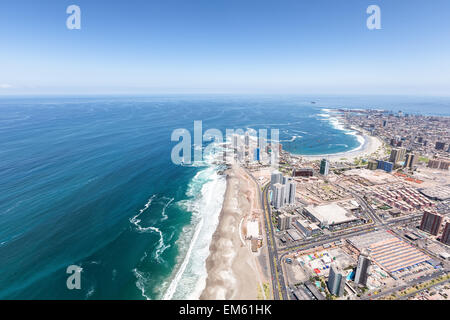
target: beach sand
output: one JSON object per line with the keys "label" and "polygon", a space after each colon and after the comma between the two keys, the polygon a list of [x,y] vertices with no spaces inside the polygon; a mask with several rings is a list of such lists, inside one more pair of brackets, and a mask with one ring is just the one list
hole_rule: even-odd
{"label": "beach sand", "polygon": [[[259,200],[258,186],[238,164],[234,164],[231,168],[226,171],[227,177],[227,187],[218,226],[213,236],[210,246],[210,253],[206,261],[207,275],[205,288],[200,296],[200,300],[238,300],[242,299],[255,300],[259,297],[258,290],[264,292],[263,283],[269,282],[261,269],[261,265],[256,254],[252,253],[242,234],[241,222],[254,212],[263,212]],[[317,160],[327,157],[330,161],[348,162],[360,157],[366,158],[377,152],[380,156],[384,154],[383,142],[378,138],[368,135],[353,127],[356,133],[364,138],[364,143],[356,150],[335,154],[311,156],[300,156],[309,160]],[[260,257],[264,258],[263,252]]]}
{"label": "beach sand", "polygon": [[320,160],[326,158],[331,161],[338,162],[352,162],[357,158],[362,158],[366,159],[377,152],[378,152],[378,157],[382,157],[385,153],[383,146],[383,142],[377,137],[364,134],[362,134],[364,141],[363,145],[358,148],[358,149],[340,153],[309,156],[307,155],[298,155],[307,160]]}
{"label": "beach sand", "polygon": [[256,203],[257,192],[255,183],[248,176],[243,169],[237,165],[233,165],[231,169],[227,170],[227,187],[222,210],[220,216],[219,224],[213,236],[210,248],[210,253],[207,259],[206,264],[208,274],[205,288],[199,299],[208,300],[214,299],[221,300],[225,299],[229,300],[246,299],[255,300],[258,296],[258,288],[262,284],[261,273],[257,265],[255,256],[243,240],[244,236],[240,234],[241,220],[252,212]]}

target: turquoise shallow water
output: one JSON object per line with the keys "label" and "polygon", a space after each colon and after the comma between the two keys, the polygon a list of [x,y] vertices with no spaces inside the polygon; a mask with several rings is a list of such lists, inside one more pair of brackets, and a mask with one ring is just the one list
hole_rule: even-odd
{"label": "turquoise shallow water", "polygon": [[[356,148],[359,144],[356,137],[335,127],[321,107],[334,106],[325,99],[312,106],[309,97],[156,96],[152,97],[88,97],[80,98],[60,97],[0,98],[0,299],[126,299],[195,298],[201,289],[210,236],[214,230],[225,186],[224,178],[216,174],[217,168],[209,164],[196,167],[175,166],[170,160],[170,153],[175,143],[170,141],[171,132],[178,127],[193,130],[193,120],[203,120],[203,129],[278,128],[284,148],[295,153],[310,154],[336,153]],[[82,290],[66,289],[66,268],[73,263],[82,267]],[[358,102],[347,101],[348,106],[358,106]]]}

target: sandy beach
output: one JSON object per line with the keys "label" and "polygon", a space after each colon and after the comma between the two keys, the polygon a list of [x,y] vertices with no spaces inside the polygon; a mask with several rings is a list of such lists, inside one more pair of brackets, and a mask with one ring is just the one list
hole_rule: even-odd
{"label": "sandy beach", "polygon": [[[261,205],[258,200],[259,194],[256,183],[249,177],[245,170],[235,163],[225,173],[227,177],[227,187],[218,226],[213,236],[210,246],[210,253],[206,261],[207,274],[206,285],[199,299],[206,300],[221,300],[258,299],[258,290],[263,291],[263,283],[271,280],[265,279],[256,254],[252,253],[248,245],[248,241],[244,241],[243,223],[248,217],[256,212],[262,212]],[[352,161],[356,158],[366,158],[376,153],[380,156],[384,154],[383,142],[378,138],[369,135],[356,128],[350,128],[360,138],[364,138],[364,142],[356,149],[346,152],[327,155],[300,156],[309,160],[317,160],[327,157],[330,161],[345,162]]]}
{"label": "sandy beach", "polygon": [[363,137],[364,142],[361,146],[356,149],[345,152],[331,154],[315,155],[311,156],[307,155],[298,155],[305,159],[310,160],[318,160],[326,158],[331,161],[340,162],[352,162],[357,158],[363,158],[367,159],[372,155],[378,152],[378,156],[382,157],[384,154],[383,142],[377,137],[365,134],[358,131],[357,135]]}
{"label": "sandy beach", "polygon": [[210,253],[207,259],[206,264],[208,274],[205,288],[199,299],[209,300],[214,299],[220,300],[257,299],[258,289],[263,281],[255,256],[243,240],[244,236],[241,233],[241,227],[243,219],[253,211],[258,203],[255,184],[245,172],[244,170],[237,165],[233,165],[231,169],[227,170],[227,187],[222,210],[219,220],[219,224],[213,236],[210,248]]}

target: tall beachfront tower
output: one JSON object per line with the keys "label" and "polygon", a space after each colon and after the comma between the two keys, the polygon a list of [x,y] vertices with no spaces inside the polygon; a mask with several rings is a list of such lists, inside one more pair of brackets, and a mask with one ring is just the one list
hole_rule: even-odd
{"label": "tall beachfront tower", "polygon": [[285,185],[279,184],[281,183],[275,183],[277,184],[273,185],[273,192],[272,203],[275,209],[279,209],[279,208],[283,207],[285,199],[285,195],[286,189]]}
{"label": "tall beachfront tower", "polygon": [[320,174],[324,176],[327,176],[329,172],[329,161],[325,158],[321,160],[320,169]]}
{"label": "tall beachfront tower", "polygon": [[367,251],[363,250],[359,256],[356,271],[355,278],[354,282],[357,284],[366,286],[369,273],[369,268],[371,264],[371,260],[370,259]]}
{"label": "tall beachfront tower", "polygon": [[272,171],[271,178],[272,202],[273,206],[277,209],[282,207],[287,204],[291,205],[295,203],[296,187],[296,183],[294,179],[290,177],[286,177],[281,174],[278,170]]}
{"label": "tall beachfront tower", "polygon": [[258,161],[262,160],[260,158],[260,148],[256,148],[254,151],[254,161]]}
{"label": "tall beachfront tower", "polygon": [[272,188],[275,184],[280,183],[284,182],[283,181],[283,177],[282,173],[281,173],[277,170],[276,170],[271,173],[271,184]]}
{"label": "tall beachfront tower", "polygon": [[393,148],[391,152],[389,161],[393,163],[395,165],[397,162],[402,161],[403,161],[405,156],[406,150],[405,148]]}
{"label": "tall beachfront tower", "polygon": [[409,153],[406,155],[406,159],[405,162],[404,167],[408,168],[413,169],[414,167],[417,163],[418,157],[413,153]]}
{"label": "tall beachfront tower", "polygon": [[290,183],[289,188],[289,199],[288,204],[292,205],[295,204],[296,190],[296,183],[293,179]]}
{"label": "tall beachfront tower", "polygon": [[338,268],[336,264],[332,264],[330,268],[330,271],[327,285],[330,292],[332,294],[336,296],[342,296],[344,292],[345,282],[346,280],[344,272],[339,268]]}

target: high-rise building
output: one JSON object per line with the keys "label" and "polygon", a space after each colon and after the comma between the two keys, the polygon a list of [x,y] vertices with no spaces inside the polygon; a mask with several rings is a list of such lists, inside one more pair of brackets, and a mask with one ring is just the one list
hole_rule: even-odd
{"label": "high-rise building", "polygon": [[378,166],[378,162],[374,160],[370,160],[369,159],[367,168],[370,170],[376,170]]}
{"label": "high-rise building", "polygon": [[336,296],[342,296],[344,292],[345,283],[346,279],[344,272],[339,268],[338,268],[336,264],[332,264],[330,268],[330,271],[327,286],[331,294],[335,295]]}
{"label": "high-rise building", "polygon": [[245,146],[248,147],[249,147],[249,139],[250,141],[249,137],[249,133],[247,131],[245,134]]}
{"label": "high-rise building", "polygon": [[238,137],[239,136],[235,135],[233,137],[233,148],[237,148],[238,146]]}
{"label": "high-rise building", "polygon": [[427,167],[429,168],[445,170],[448,170],[450,165],[450,160],[443,158],[439,159],[435,158],[436,159],[430,159],[428,162]]}
{"label": "high-rise building", "polygon": [[287,204],[289,201],[289,192],[290,186],[292,179],[292,178],[283,176],[283,184],[285,187],[284,200],[283,204]]}
{"label": "high-rise building", "polygon": [[436,150],[444,150],[445,146],[445,142],[436,142],[435,147]]}
{"label": "high-rise building", "polygon": [[275,209],[278,209],[283,207],[284,206],[285,196],[285,185],[279,184],[281,183],[276,183],[273,187],[272,199],[272,203]]}
{"label": "high-rise building", "polygon": [[276,170],[271,173],[271,184],[272,188],[275,184],[279,183],[282,183],[283,175],[277,170]]}
{"label": "high-rise building", "polygon": [[324,175],[322,176],[327,176],[329,172],[329,161],[326,159],[322,159],[320,165],[320,174]]}
{"label": "high-rise building", "polygon": [[394,167],[394,164],[391,162],[384,161],[378,160],[377,170],[378,169],[380,169],[385,171],[389,173],[390,171],[391,173]]}
{"label": "high-rise building", "polygon": [[437,213],[429,212],[430,211],[425,211],[422,218],[420,226],[420,229],[429,233],[433,235],[437,235],[439,231],[440,227],[441,224],[443,220],[443,216]]}
{"label": "high-rise building", "polygon": [[396,146],[396,142],[397,143],[395,139],[393,138],[391,138],[390,141],[390,146]]}
{"label": "high-rise building", "polygon": [[284,231],[291,228],[292,216],[290,215],[284,214],[280,214],[277,219],[277,222],[278,228],[280,231]]}
{"label": "high-rise building", "polygon": [[389,161],[395,164],[396,163],[400,161],[403,161],[406,151],[406,149],[404,148],[393,148],[391,152]]}
{"label": "high-rise building", "polygon": [[402,145],[402,140],[400,136],[397,136],[393,138],[390,141],[390,145],[394,147],[401,147]]}
{"label": "high-rise building", "polygon": [[406,156],[404,167],[408,168],[413,169],[414,167],[417,163],[418,158],[416,154],[412,153],[408,153]]}
{"label": "high-rise building", "polygon": [[357,284],[358,284],[366,286],[369,273],[369,269],[371,262],[367,251],[362,251],[360,255],[359,255],[355,276],[355,280],[353,281]]}
{"label": "high-rise building", "polygon": [[442,159],[439,166],[439,169],[444,170],[448,170],[450,165],[450,161]]}
{"label": "high-rise building", "polygon": [[428,162],[427,167],[430,168],[438,169],[441,163],[441,161],[436,159],[430,159]]}
{"label": "high-rise building", "polygon": [[256,161],[260,161],[260,148],[256,148],[254,152],[254,160]]}
{"label": "high-rise building", "polygon": [[450,222],[446,222],[442,235],[440,241],[445,244],[450,246]]}
{"label": "high-rise building", "polygon": [[286,203],[290,205],[291,205],[295,204],[296,188],[296,182],[291,178],[290,178],[287,183],[286,186]]}
{"label": "high-rise building", "polygon": [[290,177],[283,176],[279,171],[276,170],[272,172],[271,177],[272,202],[272,205],[277,209],[282,207],[286,204],[290,205],[295,204],[296,188],[296,183],[294,179]]}

